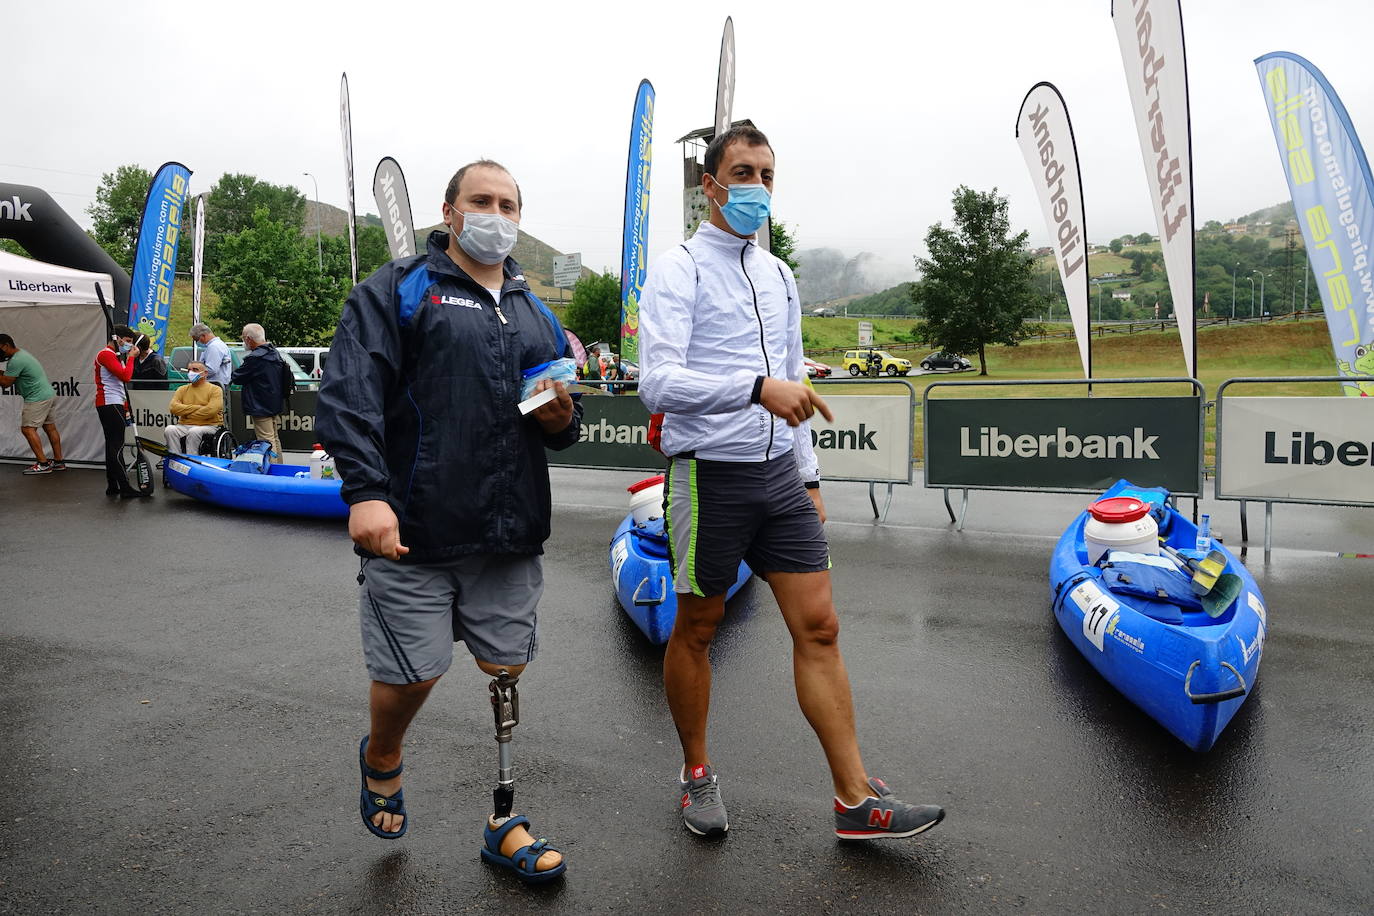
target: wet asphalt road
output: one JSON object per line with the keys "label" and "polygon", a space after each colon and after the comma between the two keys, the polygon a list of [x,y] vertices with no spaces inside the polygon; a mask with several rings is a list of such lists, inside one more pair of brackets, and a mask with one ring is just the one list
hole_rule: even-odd
{"label": "wet asphalt road", "polygon": [[[567,880],[531,889],[480,863],[477,852],[497,760],[484,676],[460,661],[435,691],[413,728],[406,756],[411,832],[398,842],[375,840],[358,823],[356,744],[365,727],[366,682],[358,646],[353,558],[342,525],[233,515],[160,490],[152,501],[107,502],[99,471],[24,479],[16,466],[0,466],[4,537],[0,544],[0,732],[6,759],[0,819],[0,913],[917,912],[1064,912],[1355,913],[1374,907],[1374,804],[1373,559],[1339,559],[1337,552],[1374,552],[1374,512],[1278,506],[1273,562],[1248,556],[1269,605],[1271,627],[1258,686],[1212,753],[1192,754],[1107,686],[1061,634],[1048,609],[1045,569],[1053,540],[1085,500],[1076,496],[973,493],[966,531],[952,531],[936,491],[900,487],[885,528],[872,525],[862,485],[827,486],[835,581],[866,763],[908,799],[945,804],[947,821],[919,839],[845,845],[833,839],[824,761],[792,698],[787,636],[767,589],[753,581],[732,604],[714,650],[712,750],[732,817],[728,840],[703,843],[680,828],[675,809],[676,742],[660,686],[661,658],[618,609],[608,583],[605,548],[636,474],[555,470],[555,532],[548,548],[539,658],[521,682],[523,722],[516,730],[517,804],[569,857]],[[1204,506],[1233,548],[1238,539],[1234,504]],[[1252,511],[1251,536],[1262,537],[1262,513]]]}

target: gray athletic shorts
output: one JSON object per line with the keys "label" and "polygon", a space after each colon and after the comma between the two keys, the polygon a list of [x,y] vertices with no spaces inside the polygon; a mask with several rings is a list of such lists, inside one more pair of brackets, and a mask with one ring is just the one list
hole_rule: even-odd
{"label": "gray athletic shorts", "polygon": [[724,594],[736,580],[741,559],[756,573],[825,571],[830,568],[828,545],[818,514],[798,472],[794,456],[790,454],[764,462],[725,462],[678,456],[670,460],[665,496],[665,519],[676,592],[704,597]]}
{"label": "gray athletic shorts", "polygon": [[463,641],[475,659],[499,665],[517,665],[532,662],[537,650],[537,604],[543,589],[541,556],[479,555],[426,564],[404,564],[381,558],[364,558],[359,575],[361,632],[366,665],[372,680],[395,684],[414,683],[440,676],[451,666],[454,642]]}

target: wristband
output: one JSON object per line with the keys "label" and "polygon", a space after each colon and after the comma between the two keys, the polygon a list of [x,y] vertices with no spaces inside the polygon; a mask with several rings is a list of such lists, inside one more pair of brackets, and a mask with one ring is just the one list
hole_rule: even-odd
{"label": "wristband", "polygon": [[804,481],[804,487],[809,490],[818,490],[820,487],[820,480],[814,481]]}
{"label": "wristband", "polygon": [[759,375],[755,380],[750,397],[750,403],[755,404],[759,404],[761,400],[761,395],[765,377]]}

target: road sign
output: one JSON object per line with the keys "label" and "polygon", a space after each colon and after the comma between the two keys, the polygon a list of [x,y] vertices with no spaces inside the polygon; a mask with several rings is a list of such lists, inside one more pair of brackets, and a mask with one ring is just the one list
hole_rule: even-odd
{"label": "road sign", "polygon": [[872,346],[873,342],[872,331],[873,333],[873,326],[871,322],[867,321],[860,321],[858,324],[858,346]]}
{"label": "road sign", "polygon": [[553,260],[553,285],[557,288],[570,288],[574,287],[581,274],[582,266],[580,252],[563,255],[554,255]]}

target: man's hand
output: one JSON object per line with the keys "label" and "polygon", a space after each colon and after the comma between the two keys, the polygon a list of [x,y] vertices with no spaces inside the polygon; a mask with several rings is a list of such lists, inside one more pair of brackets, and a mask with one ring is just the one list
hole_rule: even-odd
{"label": "man's hand", "polygon": [[819,488],[811,488],[806,491],[812,500],[822,524],[826,523],[827,517],[823,499]]}
{"label": "man's hand", "polygon": [[767,377],[763,382],[760,394],[760,404],[772,414],[786,421],[789,426],[795,427],[818,411],[828,421],[833,421],[833,415],[825,402],[812,388],[801,382],[793,382]]}
{"label": "man's hand", "polygon": [[545,378],[536,385],[535,394],[552,387],[557,391],[557,397],[536,409],[531,414],[540,424],[546,434],[555,435],[567,429],[573,417],[573,402],[563,383]]}
{"label": "man's hand", "polygon": [[355,544],[372,554],[394,560],[409,552],[409,548],[401,545],[399,538],[399,526],[397,518],[391,506],[383,500],[365,500],[350,506],[349,533]]}

